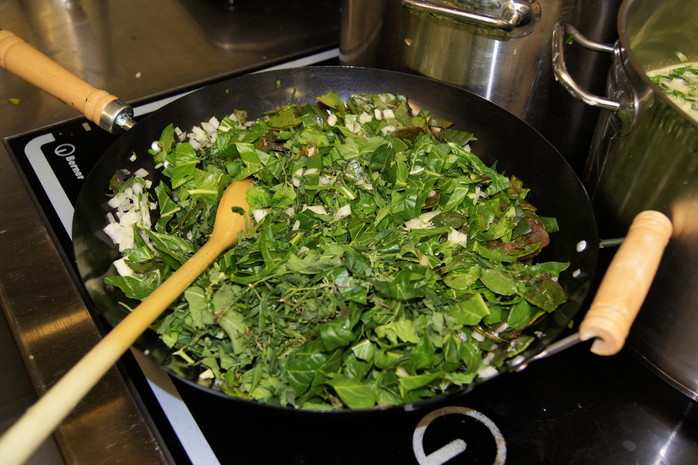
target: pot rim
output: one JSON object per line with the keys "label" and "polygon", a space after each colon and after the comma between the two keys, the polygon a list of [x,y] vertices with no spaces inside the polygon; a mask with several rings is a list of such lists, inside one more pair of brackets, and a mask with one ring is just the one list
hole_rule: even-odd
{"label": "pot rim", "polygon": [[[618,40],[621,55],[631,64],[633,70],[646,87],[666,105],[679,114],[690,124],[698,129],[698,121],[690,116],[676,104],[673,100],[668,97],[664,91],[651,80],[647,74],[647,71],[630,46],[630,39],[626,25],[628,16],[633,14],[635,3],[639,0],[624,0],[620,6],[617,21],[617,26],[619,38]],[[698,62],[698,56],[695,59],[690,61]],[[661,2],[656,3],[661,4]]]}

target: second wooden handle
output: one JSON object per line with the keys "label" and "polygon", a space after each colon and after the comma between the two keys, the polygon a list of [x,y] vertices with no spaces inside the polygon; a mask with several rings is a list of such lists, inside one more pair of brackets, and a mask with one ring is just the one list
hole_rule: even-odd
{"label": "second wooden handle", "polygon": [[66,103],[82,113],[90,120],[99,125],[102,113],[107,104],[118,99],[106,91],[96,88],[75,75],[39,51],[11,32],[6,30],[0,30],[0,67],[4,68],[33,85]]}
{"label": "second wooden handle", "polygon": [[579,337],[583,340],[595,338],[591,351],[600,355],[613,355],[622,349],[632,324],[644,301],[657,270],[664,250],[672,233],[672,224],[666,216],[657,211],[644,211],[636,216],[621,246],[616,253],[603,279],[589,310],[579,328]]}

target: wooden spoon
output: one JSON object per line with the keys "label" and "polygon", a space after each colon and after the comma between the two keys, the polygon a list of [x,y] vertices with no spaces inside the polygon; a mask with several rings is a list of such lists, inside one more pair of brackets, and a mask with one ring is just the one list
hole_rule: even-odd
{"label": "wooden spoon", "polygon": [[152,324],[173,301],[177,299],[222,252],[236,244],[240,233],[246,229],[246,216],[233,212],[232,207],[239,207],[248,212],[249,208],[246,198],[246,192],[252,185],[250,179],[232,183],[225,191],[217,209],[213,232],[208,242],[128,315],[31,407],[0,439],[0,455],[3,465],[19,465],[25,462],[80,401],[148,327]]}

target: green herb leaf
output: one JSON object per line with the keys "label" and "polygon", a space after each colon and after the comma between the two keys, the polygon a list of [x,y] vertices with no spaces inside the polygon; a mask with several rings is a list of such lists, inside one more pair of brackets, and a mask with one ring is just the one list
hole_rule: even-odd
{"label": "green herb leaf", "polygon": [[376,402],[376,395],[373,387],[356,379],[345,377],[330,379],[327,383],[332,387],[343,402],[352,409],[369,409],[374,407]]}

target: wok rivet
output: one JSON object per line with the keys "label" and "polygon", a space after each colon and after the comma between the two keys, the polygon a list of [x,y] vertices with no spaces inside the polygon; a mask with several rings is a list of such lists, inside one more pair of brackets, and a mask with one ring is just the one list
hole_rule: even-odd
{"label": "wok rivet", "polygon": [[580,277],[581,275],[582,274],[580,269],[576,269],[572,274],[573,277],[576,278]]}
{"label": "wok rivet", "polygon": [[587,247],[587,242],[583,240],[579,242],[578,242],[576,246],[576,250],[577,252],[581,252],[585,250]]}

